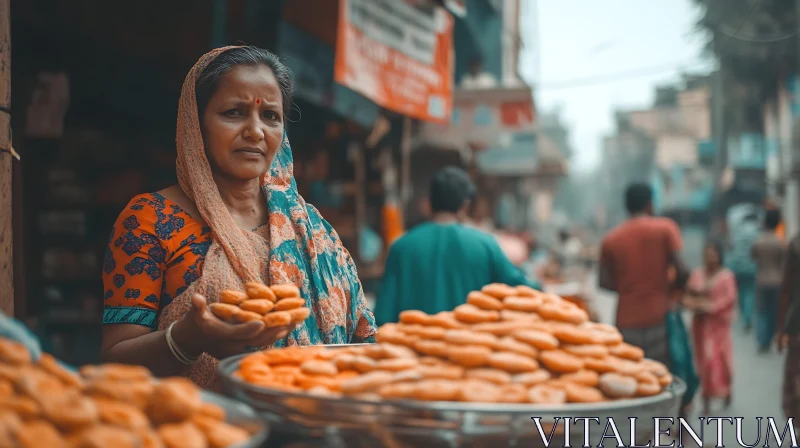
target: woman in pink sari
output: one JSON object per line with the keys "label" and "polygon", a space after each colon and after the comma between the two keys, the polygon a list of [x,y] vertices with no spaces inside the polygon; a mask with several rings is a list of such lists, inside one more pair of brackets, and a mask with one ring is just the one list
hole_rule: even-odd
{"label": "woman in pink sari", "polygon": [[704,266],[693,271],[687,286],[687,295],[684,300],[684,305],[695,313],[693,323],[693,334],[696,363],[701,382],[704,404],[703,414],[709,414],[711,399],[724,398],[726,409],[731,402],[732,370],[733,366],[732,325],[738,293],[734,274],[723,266],[721,246],[709,243],[704,250]]}

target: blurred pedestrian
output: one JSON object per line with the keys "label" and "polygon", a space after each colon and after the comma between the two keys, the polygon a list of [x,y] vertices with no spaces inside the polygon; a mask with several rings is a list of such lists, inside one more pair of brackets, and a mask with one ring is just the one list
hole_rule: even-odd
{"label": "blurred pedestrian", "polygon": [[730,237],[731,249],[726,258],[726,265],[733,271],[737,281],[739,313],[739,318],[746,332],[751,331],[753,320],[753,313],[756,291],[756,266],[751,256],[751,250],[752,246],[760,234],[759,214],[752,204],[741,204],[731,208],[728,214],[727,225]]}
{"label": "blurred pedestrian", "polygon": [[523,285],[538,286],[529,281],[521,270],[509,261],[492,235],[465,224],[467,210],[476,193],[476,187],[466,172],[456,167],[446,167],[435,174],[431,182],[429,196],[432,213],[432,221],[417,226],[400,238],[391,246],[386,263],[382,287],[376,301],[375,310],[376,320],[381,323],[396,322],[401,311],[415,309],[431,314],[452,309],[465,302],[468,293],[495,281],[513,286]]}
{"label": "blurred pedestrian", "polygon": [[780,212],[776,209],[766,210],[764,222],[764,229],[762,233],[752,246],[751,255],[757,267],[756,278],[757,287],[756,304],[756,333],[760,353],[769,352],[775,333],[781,282],[786,254],[786,246],[783,240],[777,235],[776,230],[781,220]]}
{"label": "blurred pedestrian", "polygon": [[722,246],[717,243],[708,243],[704,250],[704,266],[693,271],[687,285],[687,290],[682,303],[694,313],[692,329],[694,343],[696,364],[701,381],[704,407],[703,414],[709,415],[711,399],[723,398],[726,408],[730,406],[732,397],[731,393],[733,361],[732,326],[737,298],[735,275],[724,267]]}
{"label": "blurred pedestrian", "polygon": [[779,326],[781,335],[778,339],[778,351],[788,349],[784,366],[783,391],[783,409],[786,418],[793,418],[796,426],[800,424],[800,278],[797,274],[800,269],[800,235],[796,235],[790,242],[787,249],[781,288],[781,303],[779,317]]}
{"label": "blurred pedestrian", "polygon": [[667,321],[667,316],[672,308],[671,291],[672,283],[668,275],[670,266],[675,268],[676,284],[683,286],[687,277],[687,271],[679,253],[682,247],[681,233],[675,222],[667,218],[653,217],[652,189],[646,184],[633,184],[628,187],[625,194],[626,205],[630,218],[607,235],[602,244],[599,277],[600,287],[617,292],[619,296],[616,323],[627,342],[643,348],[647,357],[668,364],[670,360]]}

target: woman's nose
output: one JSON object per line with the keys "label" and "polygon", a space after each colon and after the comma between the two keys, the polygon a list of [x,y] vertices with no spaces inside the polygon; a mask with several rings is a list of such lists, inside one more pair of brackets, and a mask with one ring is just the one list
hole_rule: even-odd
{"label": "woman's nose", "polygon": [[251,118],[248,122],[245,128],[243,136],[247,139],[254,141],[260,141],[264,139],[265,135],[260,119],[256,118]]}

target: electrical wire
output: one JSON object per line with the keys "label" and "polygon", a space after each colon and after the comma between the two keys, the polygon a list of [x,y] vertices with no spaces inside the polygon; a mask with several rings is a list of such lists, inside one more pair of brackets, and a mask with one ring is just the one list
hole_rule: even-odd
{"label": "electrical wire", "polygon": [[692,61],[684,61],[658,66],[649,67],[604,75],[592,77],[574,79],[561,82],[535,84],[536,91],[551,90],[556,90],[615,82],[645,76],[649,76],[681,70],[688,70],[692,67],[684,67],[688,64],[705,64],[707,67],[707,62],[694,60]]}

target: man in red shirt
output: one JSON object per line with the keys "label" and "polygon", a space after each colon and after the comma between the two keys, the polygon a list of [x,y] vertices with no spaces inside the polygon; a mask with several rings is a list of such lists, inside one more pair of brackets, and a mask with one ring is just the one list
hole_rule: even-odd
{"label": "man in red shirt", "polygon": [[[676,223],[669,218],[653,217],[652,188],[643,184],[633,184],[626,189],[625,199],[630,218],[607,235],[602,244],[600,264],[599,281],[602,288],[617,292],[619,296],[616,323],[626,341],[643,349],[648,357],[669,364],[669,350],[666,317],[671,308],[673,286],[685,284],[688,272],[679,254],[682,247],[680,231]],[[674,284],[670,279],[669,272],[673,268],[676,276]]]}

